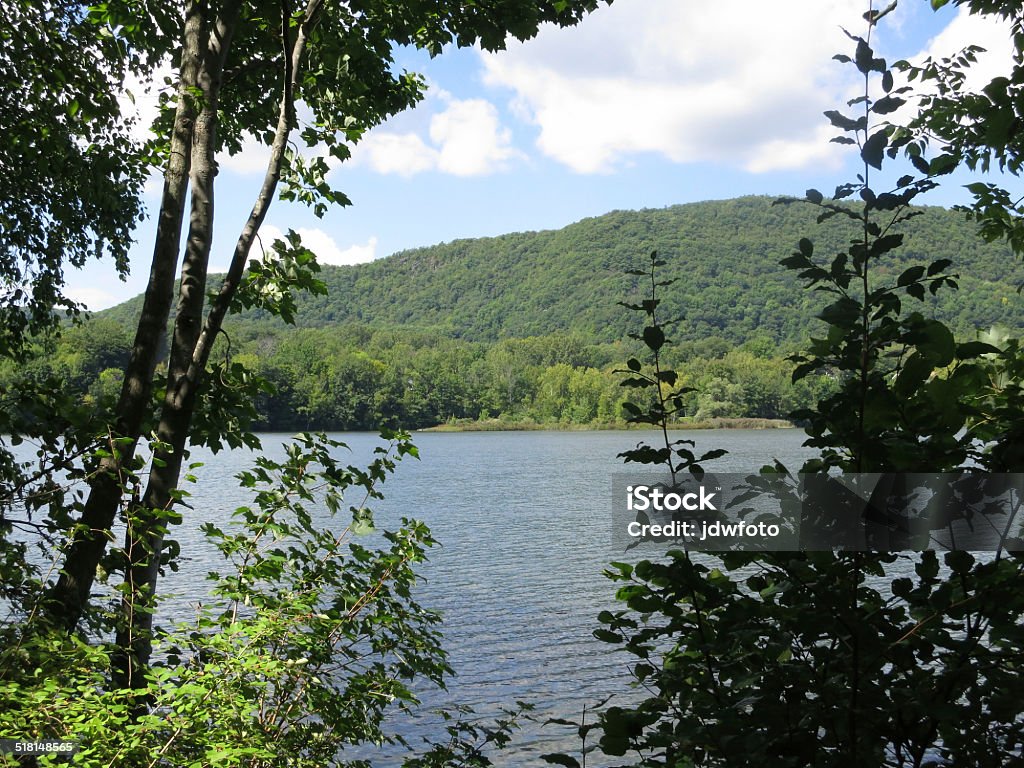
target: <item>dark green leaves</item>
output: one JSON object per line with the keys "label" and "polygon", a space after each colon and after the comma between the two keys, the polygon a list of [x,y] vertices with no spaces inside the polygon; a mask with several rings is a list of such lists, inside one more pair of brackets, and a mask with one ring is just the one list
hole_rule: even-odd
{"label": "dark green leaves", "polygon": [[860,303],[849,297],[844,297],[824,308],[819,315],[822,320],[832,325],[845,329],[852,329],[861,318],[862,309]]}
{"label": "dark green leaves", "polygon": [[326,294],[326,285],[317,276],[320,268],[312,251],[302,245],[300,235],[289,229],[285,240],[276,240],[264,258],[252,260],[245,277],[234,297],[232,311],[257,307],[279,317],[287,323],[294,324],[297,307],[295,293],[306,292],[316,295]]}
{"label": "dark green leaves", "polygon": [[[631,611],[603,614],[601,639],[618,644],[634,658],[632,671],[646,695],[636,706],[610,708],[601,719],[602,749],[644,765],[744,765],[780,759],[794,765],[920,763],[921,755],[938,754],[953,763],[999,767],[1024,738],[1018,658],[1024,635],[1018,624],[1024,605],[1019,558],[1003,552],[985,560],[963,550],[946,553],[943,568],[935,551],[897,555],[882,551],[823,551],[723,557],[706,565],[679,551],[663,562],[644,561],[609,575],[620,585],[616,595]],[[865,169],[844,196],[859,194],[861,202],[841,209],[809,191],[806,200],[820,209],[822,221],[846,212],[857,226],[836,240],[848,244],[829,261],[819,258],[806,238],[783,264],[830,297],[820,317],[827,325],[823,338],[810,338],[806,351],[793,357],[795,380],[812,371],[827,371],[837,389],[794,416],[807,421],[808,445],[819,452],[804,465],[804,473],[859,473],[846,479],[871,477],[872,503],[900,503],[905,473],[960,472],[970,460],[972,472],[994,467],[1024,469],[1021,381],[1024,359],[1019,343],[998,332],[959,345],[947,325],[928,316],[931,304],[907,312],[905,299],[956,287],[948,260],[931,256],[918,264],[895,260],[913,197],[935,183],[903,177],[892,192],[875,193],[868,184],[869,168],[879,168],[904,145],[888,146],[890,133],[831,113],[838,127],[857,132]],[[990,506],[954,492],[936,495],[911,525],[925,523],[938,535],[950,519],[974,514],[971,529],[1005,537],[1000,523],[978,519]],[[880,72],[883,91],[893,92],[893,77],[865,40],[857,37],[855,57],[837,56],[866,75]],[[889,549],[905,535],[902,523],[884,529],[880,549]],[[890,96],[875,103],[876,114],[892,113],[902,100]],[[1018,14],[1020,3],[971,4]],[[869,108],[873,77],[864,77],[866,91],[858,102]],[[869,28],[894,9],[865,13]],[[915,163],[925,173],[946,169],[922,159]],[[849,511],[851,523],[863,514],[860,499]],[[954,692],[940,697],[921,697],[921,690]],[[665,452],[650,449],[649,461],[658,461]]]}
{"label": "dark green leaves", "polygon": [[648,326],[643,329],[642,339],[649,349],[655,352],[659,351],[665,342],[665,337],[663,329],[659,326]]}
{"label": "dark green leaves", "polygon": [[[881,115],[889,114],[896,111],[906,103],[905,99],[891,96],[887,96],[875,102],[871,108],[873,113]],[[891,73],[889,76],[891,81]]]}
{"label": "dark green leaves", "polygon": [[897,285],[901,287],[904,287],[916,282],[925,274],[925,266],[917,265],[906,269],[898,278]]}
{"label": "dark green leaves", "polygon": [[111,257],[111,276],[125,277],[134,228],[142,213],[141,194],[149,164],[121,108],[125,82],[134,70],[144,77],[148,70],[135,51],[128,50],[108,29],[92,22],[82,5],[43,0],[11,0],[0,15],[0,68],[6,75],[0,98],[4,138],[0,145],[0,164],[5,179],[0,196],[0,271],[5,279],[0,299],[0,354],[26,360],[30,335],[47,335],[78,313],[79,306],[64,294],[65,270],[96,258]]}
{"label": "dark green leaves", "polygon": [[643,286],[648,287],[648,294],[639,304],[619,301],[619,305],[645,316],[648,322],[640,333],[629,333],[630,338],[643,342],[648,351],[646,365],[635,357],[627,359],[626,369],[615,372],[631,374],[619,382],[621,386],[640,392],[647,390],[654,394],[621,404],[628,423],[650,425],[661,429],[664,436],[664,445],[656,447],[641,442],[634,448],[618,454],[627,462],[664,466],[674,479],[678,471],[689,470],[694,473],[703,473],[703,469],[697,462],[717,458],[723,452],[710,451],[699,458],[686,446],[692,444],[687,441],[670,442],[666,431],[685,411],[684,396],[693,391],[692,387],[682,386],[682,376],[676,371],[663,366],[662,351],[667,342],[664,327],[659,321],[656,313],[661,301],[658,297],[659,288],[670,285],[673,280],[657,280],[657,270],[666,265],[654,251],[650,255],[650,268],[646,271],[628,269],[627,274],[644,276]]}
{"label": "dark green leaves", "polygon": [[880,73],[886,71],[886,64],[884,59],[878,58],[874,58],[874,52],[868,43],[863,38],[855,38],[857,42],[856,51],[854,58],[854,62],[858,70],[864,74],[868,74],[872,72],[876,72]]}
{"label": "dark green leaves", "polygon": [[855,131],[864,130],[867,125],[867,117],[851,118],[842,115],[839,111],[831,110],[824,113],[829,119],[832,124],[844,131]]}
{"label": "dark green leaves", "polygon": [[996,355],[1000,353],[1000,349],[990,344],[980,341],[971,341],[956,345],[956,356],[958,359],[965,360],[978,357],[985,355]]}
{"label": "dark green leaves", "polygon": [[884,152],[888,144],[888,136],[885,129],[874,132],[865,142],[861,151],[861,156],[865,163],[877,169],[881,169]]}

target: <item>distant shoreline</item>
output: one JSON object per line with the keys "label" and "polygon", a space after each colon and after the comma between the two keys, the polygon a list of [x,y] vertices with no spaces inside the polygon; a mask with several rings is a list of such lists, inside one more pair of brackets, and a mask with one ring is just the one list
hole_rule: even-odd
{"label": "distant shoreline", "polygon": [[[528,421],[509,421],[498,419],[472,420],[465,419],[449,422],[431,427],[421,428],[416,432],[469,432],[492,431],[583,431],[651,429],[650,425],[638,425],[621,422],[600,422],[587,424],[551,423]],[[738,429],[791,429],[797,427],[790,421],[779,419],[747,418],[715,418],[698,420],[685,420],[672,424],[670,428],[676,430]]]}

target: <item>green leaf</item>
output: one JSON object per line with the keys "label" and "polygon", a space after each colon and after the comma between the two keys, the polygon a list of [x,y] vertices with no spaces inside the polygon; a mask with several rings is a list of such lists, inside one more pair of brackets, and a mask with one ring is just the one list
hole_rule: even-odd
{"label": "green leaf", "polygon": [[924,383],[934,370],[934,365],[928,358],[915,352],[908,357],[904,362],[895,381],[894,390],[904,396],[911,396]]}
{"label": "green leaf", "polygon": [[830,110],[823,113],[833,125],[841,130],[851,132],[865,129],[867,125],[867,118],[862,116],[858,118],[850,118],[835,110]]}
{"label": "green leaf", "polygon": [[861,305],[856,301],[847,297],[843,297],[832,304],[825,307],[817,317],[832,325],[843,328],[851,328],[860,320],[861,312]]}
{"label": "green leaf", "polygon": [[889,114],[896,111],[906,103],[906,100],[898,97],[891,96],[887,96],[876,101],[871,108],[872,112],[880,115]]}
{"label": "green leaf", "polygon": [[672,370],[662,370],[657,375],[658,380],[671,386],[675,385],[678,379],[678,375],[676,371]]}
{"label": "green leaf", "polygon": [[579,761],[572,757],[564,754],[557,753],[541,754],[541,759],[548,763],[563,766],[567,768],[580,768],[580,764]]}
{"label": "green leaf", "polygon": [[925,267],[920,265],[915,265],[902,272],[897,281],[897,286],[903,287],[920,280],[925,275]]}
{"label": "green leaf", "polygon": [[928,165],[928,172],[932,175],[944,175],[950,173],[956,169],[959,164],[959,162],[955,156],[947,154],[936,156]]}
{"label": "green leaf", "polygon": [[862,147],[861,156],[865,163],[877,169],[881,169],[885,149],[888,144],[888,136],[886,131],[883,129],[877,131],[869,137]]}
{"label": "green leaf", "polygon": [[971,341],[956,345],[956,358],[963,360],[980,357],[987,354],[994,354],[998,355],[1001,351],[999,348],[987,343],[980,341]]}
{"label": "green leaf", "polygon": [[660,350],[666,341],[664,333],[660,326],[648,326],[643,329],[642,339],[648,348],[656,352]]}
{"label": "green leaf", "polygon": [[975,562],[975,558],[970,552],[962,550],[956,550],[945,553],[945,564],[955,573],[960,574],[969,573]]}
{"label": "green leaf", "polygon": [[885,72],[885,63],[884,59],[874,58],[873,50],[867,42],[861,38],[857,38],[857,45],[854,60],[856,67],[861,73],[866,74],[873,72]]}

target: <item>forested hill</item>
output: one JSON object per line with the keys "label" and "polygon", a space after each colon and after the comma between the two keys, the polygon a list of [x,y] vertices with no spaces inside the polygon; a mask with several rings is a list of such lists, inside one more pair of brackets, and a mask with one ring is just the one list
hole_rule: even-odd
{"label": "forested hill", "polygon": [[[617,302],[627,297],[626,269],[641,267],[652,249],[668,261],[662,277],[677,280],[665,294],[666,315],[684,318],[675,337],[692,340],[716,336],[739,344],[757,335],[784,342],[805,339],[824,297],[802,289],[794,274],[778,266],[803,236],[815,241],[816,253],[826,258],[845,246],[852,235],[837,218],[823,224],[815,223],[816,209],[804,204],[774,205],[769,197],[742,198],[636,211],[618,211],[574,223],[560,230],[511,234],[493,238],[465,240],[400,252],[372,263],[351,267],[325,267],[322,274],[330,289],[326,297],[303,297],[297,317],[300,325],[318,327],[355,323],[373,326],[414,326],[469,340],[486,341],[570,331],[596,342],[622,338],[625,317]],[[1024,271],[1002,244],[985,245],[960,213],[928,207],[905,226],[906,241],[891,269],[896,277],[903,263],[949,258],[962,273],[959,293],[943,291],[935,312],[963,336],[996,323],[1024,328],[1024,303],[1015,295]],[[135,302],[107,311],[114,318],[134,316]]]}

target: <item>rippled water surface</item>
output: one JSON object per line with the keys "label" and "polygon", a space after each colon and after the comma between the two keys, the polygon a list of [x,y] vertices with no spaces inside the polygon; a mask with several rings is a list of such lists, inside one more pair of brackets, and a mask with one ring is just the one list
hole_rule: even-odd
{"label": "rippled water surface", "polygon": [[[614,586],[601,572],[609,560],[630,558],[611,546],[611,474],[624,471],[618,453],[655,436],[634,432],[486,432],[478,433],[422,433],[415,436],[422,460],[405,459],[383,489],[387,498],[375,507],[377,527],[395,526],[401,516],[424,520],[442,545],[421,572],[425,580],[417,596],[422,605],[442,611],[449,659],[458,674],[446,692],[424,691],[426,708],[458,702],[491,714],[519,699],[533,704],[538,722],[526,723],[511,750],[496,757],[497,765],[544,765],[538,757],[545,752],[578,748],[578,742],[563,728],[541,725],[549,716],[578,719],[583,710],[611,694],[628,696],[627,657],[591,637],[598,611],[615,608]],[[188,520],[226,520],[231,510],[246,501],[232,476],[250,464],[254,455],[242,450],[215,456],[195,454],[193,458],[204,462],[180,538],[183,552],[191,556],[170,585],[178,596],[164,607],[183,617],[204,588],[203,578],[216,564],[212,551],[194,535],[199,526]],[[804,434],[797,430],[716,430],[677,435],[697,440],[697,450],[725,448],[731,453],[708,467],[720,472],[748,472],[777,458],[794,470],[808,451],[800,447]],[[435,717],[396,720],[396,727],[415,744],[421,735],[442,736]],[[367,434],[333,435],[351,445],[353,463],[366,463],[379,439]],[[279,456],[282,436],[263,435],[265,452]],[[366,755],[378,767],[399,764],[393,755]]]}

